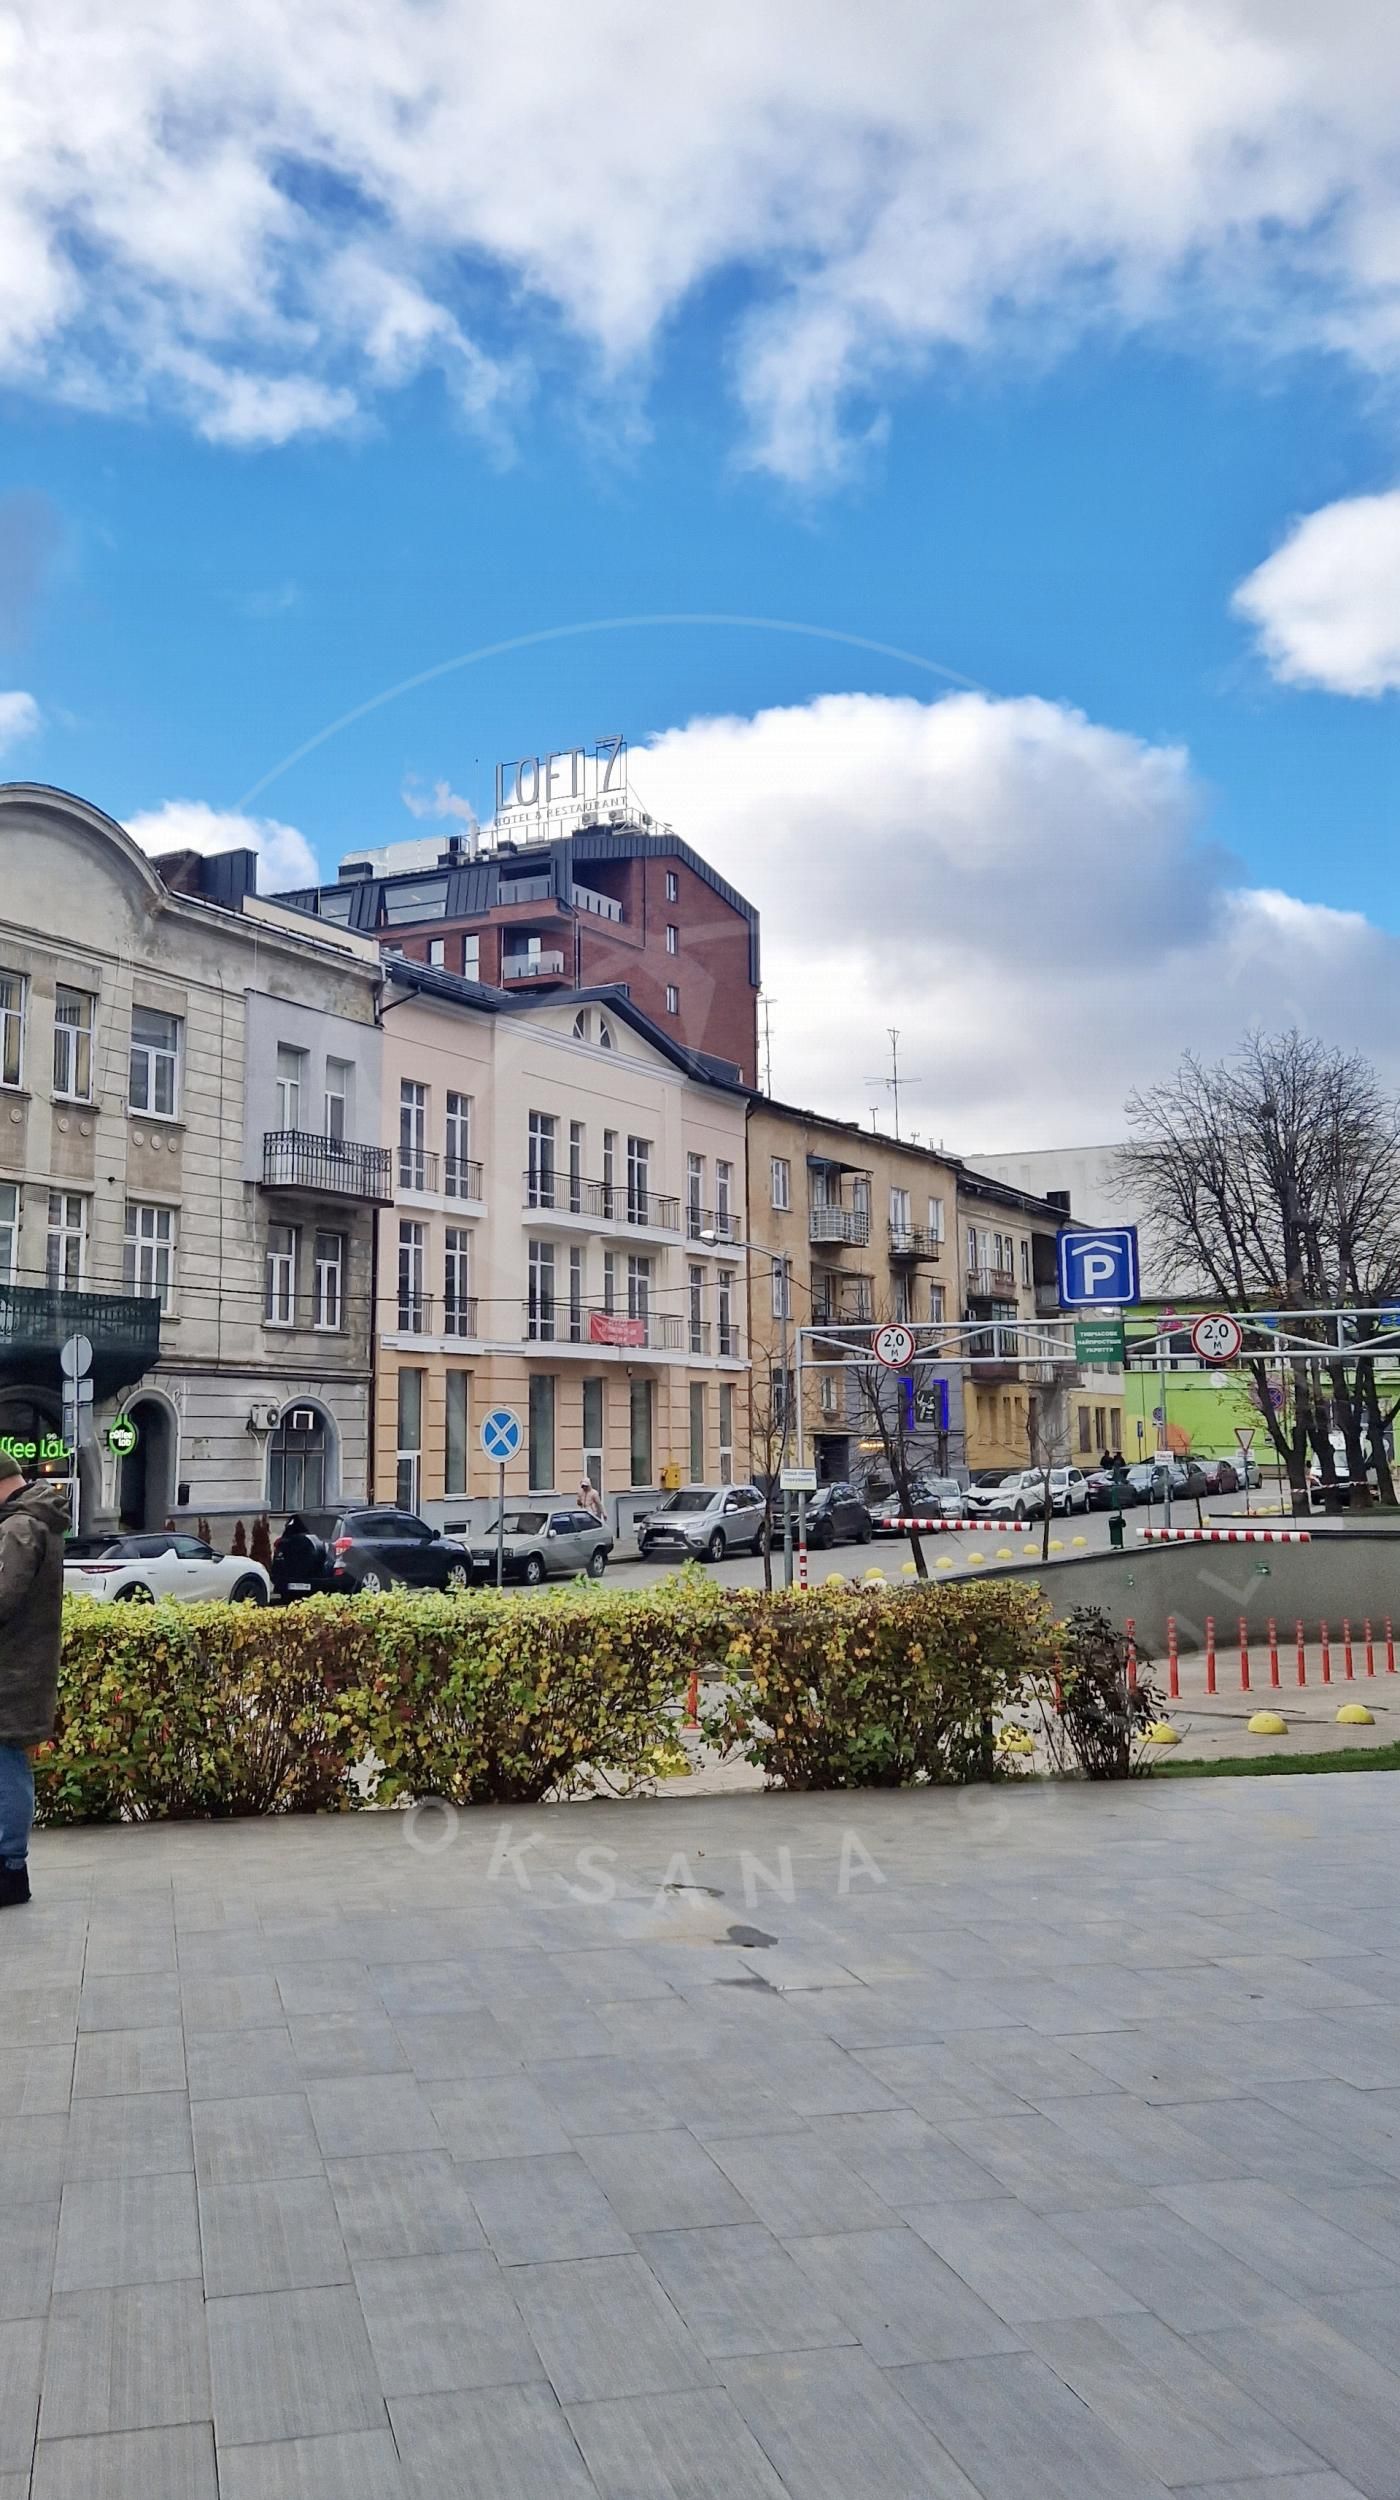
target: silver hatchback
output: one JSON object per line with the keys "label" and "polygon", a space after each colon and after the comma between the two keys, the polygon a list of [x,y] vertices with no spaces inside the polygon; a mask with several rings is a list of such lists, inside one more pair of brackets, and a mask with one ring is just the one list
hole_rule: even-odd
{"label": "silver hatchback", "polygon": [[608,1527],[587,1511],[541,1507],[506,1509],[502,1519],[492,1520],[473,1544],[472,1559],[478,1575],[489,1583],[495,1576],[499,1530],[504,1576],[534,1586],[553,1575],[586,1573],[595,1579],[602,1576],[614,1542]]}

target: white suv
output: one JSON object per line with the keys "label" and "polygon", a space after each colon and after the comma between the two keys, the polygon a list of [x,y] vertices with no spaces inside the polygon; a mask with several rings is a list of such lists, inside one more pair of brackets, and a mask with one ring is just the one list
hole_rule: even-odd
{"label": "white suv", "polygon": [[643,1557],[667,1552],[719,1562],[730,1552],[745,1549],[756,1554],[761,1548],[766,1507],[762,1493],[753,1485],[711,1487],[692,1485],[676,1489],[660,1506],[637,1522],[638,1550]]}

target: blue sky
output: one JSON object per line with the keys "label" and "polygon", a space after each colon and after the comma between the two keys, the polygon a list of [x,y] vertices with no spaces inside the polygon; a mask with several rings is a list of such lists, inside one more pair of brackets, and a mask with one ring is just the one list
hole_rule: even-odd
{"label": "blue sky", "polygon": [[[1301,17],[1231,0],[1176,13],[1207,54],[1164,55],[1152,0],[1122,10],[1131,41],[1101,63],[1087,46],[1043,114],[1009,92],[1003,39],[1049,44],[1065,13],[1022,0],[985,12],[885,0],[850,101],[836,72],[797,77],[771,180],[734,134],[765,120],[798,38],[732,58],[677,140],[641,160],[636,198],[592,195],[587,105],[539,138],[538,199],[427,186],[399,227],[364,204],[391,180],[370,104],[306,140],[296,71],[249,16],[244,50],[302,147],[300,181],[276,177],[262,127],[158,163],[142,111],[168,74],[134,35],[109,109],[132,124],[84,253],[56,189],[45,234],[89,293],[36,304],[32,260],[0,258],[0,681],[1,769],[74,787],[154,840],[178,801],[228,817],[281,756],[384,687],[480,645],[587,620],[676,611],[782,618],[910,649],[987,691],[985,710],[940,712],[937,679],[848,645],[739,627],[652,626],[553,641],[444,676],[349,728],[263,788],[248,812],[297,829],[328,869],[347,845],[415,834],[402,791],[442,780],[487,815],[495,759],[622,729],[636,746],[672,733],[634,777],[763,907],[787,1090],[832,1089],[894,1011],[938,1062],[951,1123],[1002,1033],[1048,1015],[1063,1029],[1056,1102],[1009,1073],[984,1143],[1114,1124],[1114,1099],[1177,1039],[1219,1041],[1276,1006],[1374,1039],[1373,999],[1391,995],[1400,620],[1386,548],[1400,545],[1395,393],[1400,317],[1367,236],[1393,202],[1382,142],[1400,68],[1362,11],[1343,8],[1325,60]],[[460,96],[442,59],[415,57],[421,19],[386,8],[379,51],[439,113],[462,109],[492,162],[491,72]],[[925,96],[936,106],[949,55],[980,149],[950,188],[914,61],[907,128],[900,63],[931,33]],[[1099,79],[1162,159],[1138,170],[1130,130],[1087,179]],[[998,879],[1056,890],[1054,963],[998,901]],[[77,0],[31,21],[36,54],[81,60]],[[687,85],[684,62],[627,69],[637,116]],[[1101,1081],[1083,1066],[1103,1030],[1153,1036]],[[437,13],[475,35],[514,23],[486,1]],[[884,936],[909,903],[897,977],[890,1009]],[[170,185],[199,178],[187,251]],[[626,37],[630,11],[608,0],[594,27]],[[1267,113],[1255,96],[1265,52],[1281,96]],[[875,698],[855,711],[804,715],[833,696]],[[1293,905],[1365,915],[1354,931]],[[1299,163],[1298,97],[1317,121]],[[180,0],[156,16],[203,28]]]}

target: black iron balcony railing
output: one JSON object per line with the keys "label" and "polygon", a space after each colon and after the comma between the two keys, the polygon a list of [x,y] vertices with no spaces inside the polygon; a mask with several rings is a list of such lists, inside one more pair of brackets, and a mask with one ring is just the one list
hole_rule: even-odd
{"label": "black iron balcony railing", "polygon": [[483,1169],[481,1161],[449,1154],[443,1158],[443,1192],[449,1198],[480,1200],[483,1195]]}
{"label": "black iron balcony railing", "polygon": [[684,1346],[683,1323],[679,1314],[612,1312],[559,1298],[538,1295],[523,1305],[524,1335],[527,1342],[569,1345],[679,1351]]}
{"label": "black iron balcony railing", "polygon": [[96,1398],[133,1384],[159,1360],[161,1309],[156,1297],[62,1291],[56,1288],[0,1285],[0,1374],[8,1379],[27,1378],[41,1385],[59,1385],[59,1352],[69,1337],[86,1337],[92,1346],[91,1377]]}
{"label": "black iron balcony railing", "polygon": [[401,1282],[396,1294],[386,1296],[381,1326],[405,1335],[476,1339],[478,1332],[478,1300],[473,1294],[429,1295]]}
{"label": "black iron balcony railing", "polygon": [[891,1222],[889,1229],[889,1256],[894,1259],[916,1259],[936,1262],[940,1256],[940,1244],[925,1226],[901,1225]]}
{"label": "black iron balcony railing", "polygon": [[263,1183],[264,1187],[359,1199],[388,1205],[392,1198],[392,1163],[389,1149],[297,1130],[281,1130],[263,1134]]}
{"label": "black iron balcony railing", "polygon": [[680,1199],[625,1181],[600,1181],[576,1176],[559,1167],[531,1166],[523,1174],[523,1202],[526,1210],[577,1215],[654,1231],[680,1231]]}
{"label": "black iron balcony railing", "polygon": [[704,1207],[693,1201],[687,1201],[685,1208],[685,1229],[688,1239],[698,1240],[703,1235],[715,1235],[719,1244],[738,1241],[739,1225],[737,1216],[732,1210],[720,1210]]}

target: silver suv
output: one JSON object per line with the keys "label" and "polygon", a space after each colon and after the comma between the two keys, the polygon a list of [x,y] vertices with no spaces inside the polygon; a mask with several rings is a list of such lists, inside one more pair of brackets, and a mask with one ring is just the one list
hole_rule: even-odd
{"label": "silver suv", "polygon": [[736,1550],[760,1551],[766,1509],[762,1493],[753,1485],[709,1487],[691,1484],[677,1489],[654,1511],[645,1515],[638,1523],[637,1536],[640,1555],[670,1553],[717,1562]]}

